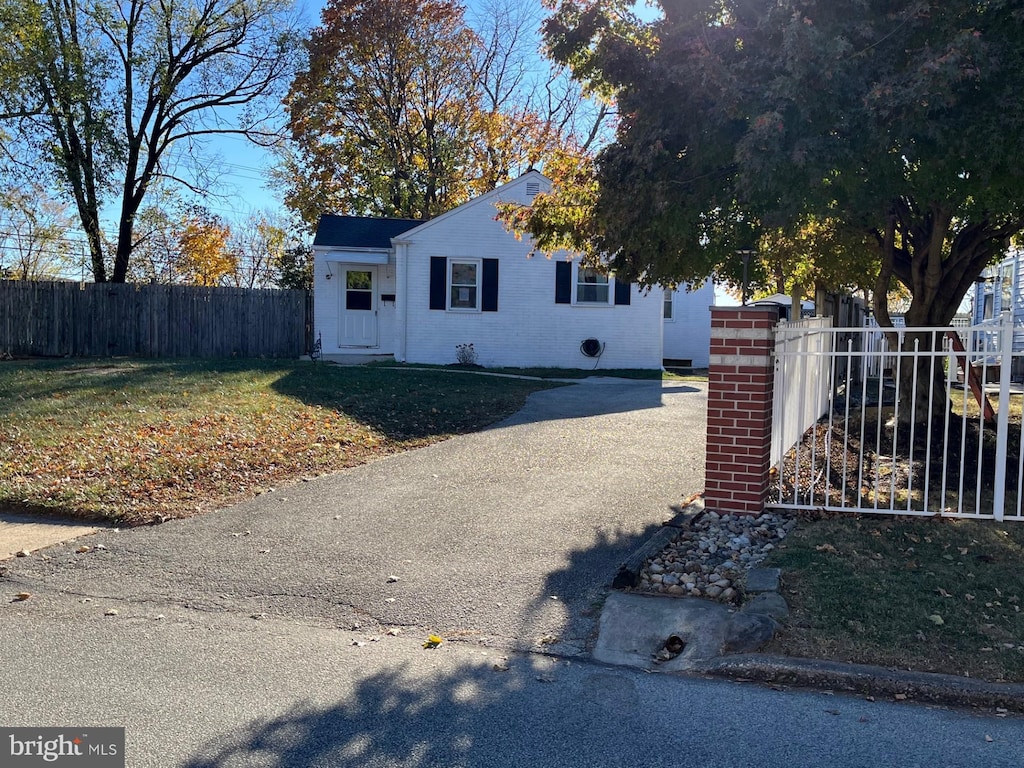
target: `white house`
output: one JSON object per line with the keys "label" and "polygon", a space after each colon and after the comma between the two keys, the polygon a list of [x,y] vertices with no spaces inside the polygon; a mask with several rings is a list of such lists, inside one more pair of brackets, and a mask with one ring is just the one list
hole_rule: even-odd
{"label": "white house", "polygon": [[535,195],[550,188],[550,180],[535,170],[427,222],[324,215],[314,241],[314,332],[320,335],[325,360],[392,359],[412,363],[447,364],[457,362],[456,346],[472,344],[479,364],[489,367],[658,368],[662,367],[663,291],[648,291],[559,258],[527,257],[531,246],[507,232],[496,218],[495,202],[530,203]]}
{"label": "white house", "polygon": [[1001,261],[986,268],[975,282],[972,298],[972,322],[976,324],[999,318],[1002,313],[1007,311],[1011,313],[1017,326],[1024,325],[1024,263],[1021,249],[1012,249]]}
{"label": "white house", "polygon": [[[1012,248],[1001,261],[986,268],[975,282],[972,297],[971,323],[977,325],[996,321],[1006,312],[1010,313],[1013,326],[1012,353],[1018,353],[1024,350],[1024,257],[1024,249]],[[1024,380],[1024,360],[1019,356],[1011,356],[1011,377],[1014,382]],[[997,335],[994,331],[986,340],[984,336],[976,336],[976,341],[984,344],[986,349],[998,349]]]}
{"label": "white house", "polygon": [[697,368],[709,367],[711,330],[710,309],[715,303],[714,282],[709,279],[701,286],[692,290],[681,287],[675,290],[664,289],[663,334],[663,356],[666,366],[674,365]]}

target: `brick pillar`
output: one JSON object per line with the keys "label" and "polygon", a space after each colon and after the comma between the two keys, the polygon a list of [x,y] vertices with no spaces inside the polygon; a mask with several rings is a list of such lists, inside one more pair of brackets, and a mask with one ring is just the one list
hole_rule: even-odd
{"label": "brick pillar", "polygon": [[780,318],[777,307],[712,307],[712,311],[707,428],[705,508],[722,513],[761,514],[768,491],[774,376],[774,328]]}

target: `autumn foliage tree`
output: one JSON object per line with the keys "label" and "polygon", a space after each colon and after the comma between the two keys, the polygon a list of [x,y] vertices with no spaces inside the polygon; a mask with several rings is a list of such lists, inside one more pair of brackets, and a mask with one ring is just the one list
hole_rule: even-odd
{"label": "autumn foliage tree", "polygon": [[65,205],[50,198],[42,186],[37,183],[22,188],[14,187],[0,192],[0,213],[3,219],[0,223],[0,279],[38,280],[52,279],[76,266],[75,259],[79,254],[76,247],[67,237],[73,221],[67,214]]}
{"label": "autumn foliage tree", "polygon": [[[36,177],[42,172],[73,203],[88,243],[94,280],[121,282],[127,279],[135,238],[135,223],[151,190],[161,182],[178,182],[195,191],[204,188],[207,170],[194,154],[213,134],[234,133],[268,141],[278,126],[267,123],[274,110],[276,90],[291,78],[297,39],[291,0],[90,0],[0,0],[0,31],[5,42],[0,54],[0,125],[4,130],[3,149],[24,174]],[[108,270],[101,213],[112,211],[117,224],[112,263]]]}
{"label": "autumn foliage tree", "polygon": [[609,257],[616,271],[650,281],[695,281],[714,273],[736,274],[736,251],[771,229],[782,228],[792,235],[802,220],[834,220],[868,237],[876,317],[888,324],[886,297],[897,282],[910,293],[907,325],[947,326],[973,281],[1024,227],[1024,130],[1024,7],[1006,0],[662,0],[663,18],[646,24],[633,17],[627,0],[562,0],[545,26],[550,51],[584,82],[613,92],[622,115],[615,141],[601,152],[585,185],[587,209],[566,214],[575,199],[540,207],[522,227]]}
{"label": "autumn foliage tree", "polygon": [[578,88],[556,71],[538,76],[527,63],[525,30],[533,23],[517,9],[522,4],[492,2],[486,15],[489,25],[482,33],[469,28],[461,5],[453,0],[329,0],[307,45],[308,65],[295,79],[286,100],[291,138],[280,175],[287,205],[312,226],[322,212],[424,218],[436,215],[539,164],[571,138],[583,99]]}
{"label": "autumn foliage tree", "polygon": [[186,284],[201,286],[217,286],[229,281],[238,269],[238,257],[227,248],[231,235],[231,230],[216,217],[206,212],[200,211],[189,217],[184,223],[178,236],[178,250],[176,260],[176,270]]}
{"label": "autumn foliage tree", "polygon": [[[1012,96],[1024,83],[1024,11],[1011,2],[828,0],[700,0],[691,3],[663,2],[664,17],[644,24],[620,0],[564,0],[546,24],[546,39],[553,55],[587,84],[613,92],[623,116],[615,141],[602,151],[584,183],[593,185],[585,196],[528,223],[537,232],[611,255],[615,267],[648,280],[696,280],[718,271],[735,273],[735,251],[779,227],[794,237],[805,221],[832,221],[870,238],[879,300],[883,303],[892,280],[903,282],[914,296],[907,322],[928,325],[946,325],[973,279],[1024,225],[1024,177],[1015,160],[1023,152],[1022,101]],[[586,210],[557,215],[580,201]]]}
{"label": "autumn foliage tree", "polygon": [[270,211],[254,212],[246,216],[232,228],[230,240],[228,246],[237,259],[237,266],[233,274],[233,284],[239,287],[252,288],[267,288],[276,283],[277,266],[289,244],[286,221],[282,217]]}

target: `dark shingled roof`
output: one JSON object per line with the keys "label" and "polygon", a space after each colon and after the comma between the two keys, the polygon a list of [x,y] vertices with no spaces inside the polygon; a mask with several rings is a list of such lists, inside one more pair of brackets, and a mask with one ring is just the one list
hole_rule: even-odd
{"label": "dark shingled roof", "polygon": [[423,220],[348,216],[323,214],[319,220],[313,245],[332,247],[390,249],[391,239],[423,223]]}

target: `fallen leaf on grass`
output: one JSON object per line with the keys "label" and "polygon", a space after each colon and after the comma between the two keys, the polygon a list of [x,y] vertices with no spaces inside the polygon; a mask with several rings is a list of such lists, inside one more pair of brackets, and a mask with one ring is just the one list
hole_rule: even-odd
{"label": "fallen leaf on grass", "polygon": [[423,649],[432,649],[436,648],[443,642],[443,638],[437,635],[431,634],[423,644]]}
{"label": "fallen leaf on grass", "polygon": [[830,554],[839,554],[838,550],[830,543],[825,543],[815,547],[816,551],[829,553]]}

